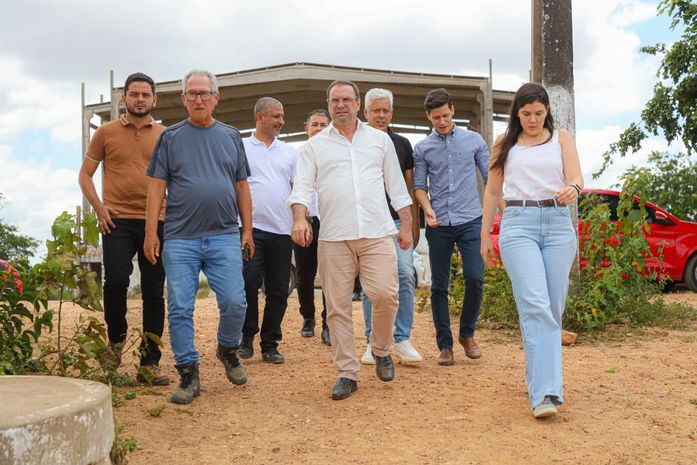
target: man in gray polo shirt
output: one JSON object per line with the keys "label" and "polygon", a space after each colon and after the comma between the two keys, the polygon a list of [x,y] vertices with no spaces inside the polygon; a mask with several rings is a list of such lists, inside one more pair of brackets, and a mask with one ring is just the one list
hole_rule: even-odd
{"label": "man in gray polo shirt", "polygon": [[[255,132],[243,141],[247,158],[251,171],[249,181],[253,202],[253,232],[256,254],[244,264],[244,277],[246,296],[248,305],[243,330],[242,344],[239,351],[239,357],[246,359],[253,357],[253,339],[255,334],[260,332],[260,346],[263,361],[276,364],[284,363],[285,359],[277,347],[282,337],[281,325],[287,306],[292,248],[290,233],[292,221],[291,210],[284,204],[290,194],[297,162],[297,155],[294,149],[277,138],[284,125],[284,113],[282,104],[272,97],[261,97],[254,107],[255,123]],[[265,303],[261,329],[259,325],[258,293],[264,282]]]}
{"label": "man in gray polo shirt", "polygon": [[[182,99],[189,115],[187,119],[166,129],[159,138],[147,173],[151,178],[147,199],[144,249],[146,258],[155,264],[159,255],[159,240],[157,236],[157,215],[166,191],[168,192],[162,258],[167,275],[169,332],[176,367],[182,379],[171,396],[172,403],[187,404],[200,394],[199,357],[194,345],[193,313],[198,285],[199,273],[203,271],[216,295],[220,314],[217,336],[218,345],[216,355],[225,368],[228,380],[235,385],[245,384],[248,376],[237,355],[246,308],[242,270],[242,249],[248,247],[250,257],[254,254],[251,218],[251,197],[247,180],[249,169],[239,131],[213,119],[212,114],[220,96],[215,75],[206,70],[193,70],[184,77]],[[238,215],[242,223],[241,239],[238,221]]]}

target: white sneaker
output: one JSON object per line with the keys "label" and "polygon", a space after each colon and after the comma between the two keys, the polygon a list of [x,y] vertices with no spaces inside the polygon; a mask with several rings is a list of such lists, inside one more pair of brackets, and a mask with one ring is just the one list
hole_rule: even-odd
{"label": "white sneaker", "polygon": [[545,396],[544,401],[537,406],[533,408],[533,414],[535,418],[543,418],[552,416],[557,413],[556,407],[549,396]]}
{"label": "white sneaker", "polygon": [[361,361],[362,364],[369,365],[375,365],[376,363],[374,358],[372,354],[372,350],[371,345],[372,344],[368,343],[366,350],[360,361]]}
{"label": "white sneaker", "polygon": [[423,361],[423,357],[421,355],[413,346],[409,340],[405,340],[395,344],[393,350],[395,354],[399,359],[400,363],[405,364],[417,364]]}

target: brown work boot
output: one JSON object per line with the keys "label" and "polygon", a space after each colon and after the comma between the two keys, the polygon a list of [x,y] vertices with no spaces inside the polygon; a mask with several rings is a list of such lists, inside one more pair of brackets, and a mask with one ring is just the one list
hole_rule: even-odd
{"label": "brown work boot", "polygon": [[102,367],[109,369],[114,370],[118,369],[121,363],[121,359],[124,342],[116,343],[109,342],[107,347],[98,357],[99,362]]}
{"label": "brown work boot", "polygon": [[471,359],[477,359],[482,356],[481,351],[473,336],[465,338],[460,337],[459,342],[463,347],[465,351],[465,355]]}
{"label": "brown work boot", "polygon": [[169,377],[161,371],[159,365],[155,364],[141,365],[136,376],[136,381],[143,383],[156,386],[164,386],[169,385],[171,381]]}
{"label": "brown work boot", "polygon": [[447,366],[454,365],[455,362],[454,359],[453,353],[451,348],[444,348],[443,350],[442,348],[440,355],[438,359],[438,364],[440,365]]}

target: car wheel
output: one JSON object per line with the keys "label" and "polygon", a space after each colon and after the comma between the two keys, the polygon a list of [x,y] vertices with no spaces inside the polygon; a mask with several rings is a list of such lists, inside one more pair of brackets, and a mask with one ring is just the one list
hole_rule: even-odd
{"label": "car wheel", "polygon": [[690,290],[697,293],[697,253],[688,260],[685,271],[685,283]]}

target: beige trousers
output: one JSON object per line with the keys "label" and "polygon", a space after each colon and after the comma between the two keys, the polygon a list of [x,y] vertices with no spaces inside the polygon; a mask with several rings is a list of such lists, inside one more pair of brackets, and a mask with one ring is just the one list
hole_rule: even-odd
{"label": "beige trousers", "polygon": [[378,356],[387,356],[394,342],[393,331],[398,304],[397,258],[393,238],[388,236],[378,239],[362,239],[343,241],[319,241],[318,246],[319,271],[327,303],[327,323],[331,336],[333,357],[336,365],[338,376],[355,380],[360,370],[360,363],[356,353],[352,314],[352,295],[355,277],[359,276],[362,288],[372,303],[372,325],[371,344],[374,354]]}

